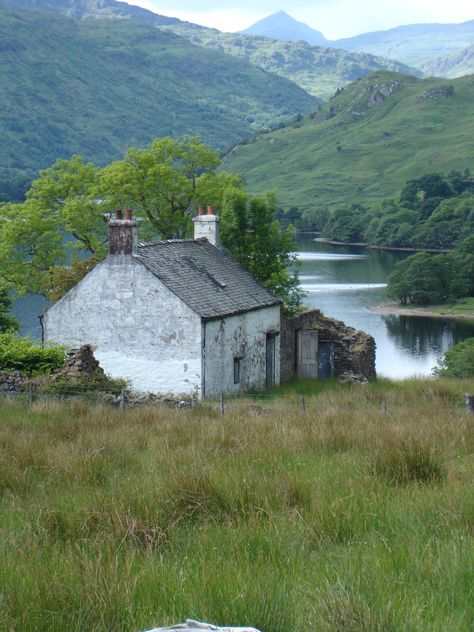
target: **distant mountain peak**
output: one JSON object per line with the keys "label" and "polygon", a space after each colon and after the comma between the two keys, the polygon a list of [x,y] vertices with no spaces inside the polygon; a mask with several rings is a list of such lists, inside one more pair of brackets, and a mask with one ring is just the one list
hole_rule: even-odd
{"label": "distant mountain peak", "polygon": [[314,46],[327,45],[327,41],[323,34],[303,22],[298,21],[283,10],[281,10],[273,14],[262,19],[243,31],[244,34],[257,35],[278,39],[294,41],[302,40]]}

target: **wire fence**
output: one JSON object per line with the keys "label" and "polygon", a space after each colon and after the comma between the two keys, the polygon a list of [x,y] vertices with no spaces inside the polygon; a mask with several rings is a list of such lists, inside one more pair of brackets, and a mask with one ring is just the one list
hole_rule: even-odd
{"label": "wire fence", "polygon": [[[236,395],[227,395],[223,393],[218,397],[201,400],[195,395],[184,395],[180,396],[133,392],[125,387],[103,391],[95,390],[85,387],[62,388],[43,390],[36,390],[30,383],[23,390],[14,392],[0,391],[0,400],[13,400],[24,403],[29,408],[40,402],[61,403],[79,401],[92,405],[100,405],[122,410],[146,406],[154,406],[175,409],[191,409],[201,407],[209,407],[222,415],[233,412],[243,405],[249,403],[260,411],[271,411],[275,406],[284,401],[286,408],[303,413],[315,413],[320,406],[319,393],[305,394],[299,393],[295,390],[291,392],[284,390],[254,391]],[[378,397],[373,397],[366,401],[366,405],[373,410],[377,409],[384,415],[388,415],[397,409],[397,402],[382,394]],[[453,398],[451,403],[454,409],[463,409],[467,415],[474,415],[474,394],[467,393],[462,397]],[[345,404],[349,407],[353,405],[350,401],[339,400],[338,406],[344,408]]]}

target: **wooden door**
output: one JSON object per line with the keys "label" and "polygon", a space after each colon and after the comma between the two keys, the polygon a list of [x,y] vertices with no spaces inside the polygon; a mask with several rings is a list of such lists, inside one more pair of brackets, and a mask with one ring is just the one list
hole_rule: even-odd
{"label": "wooden door", "polygon": [[297,373],[298,377],[316,378],[318,374],[318,333],[313,330],[299,330],[297,337]]}

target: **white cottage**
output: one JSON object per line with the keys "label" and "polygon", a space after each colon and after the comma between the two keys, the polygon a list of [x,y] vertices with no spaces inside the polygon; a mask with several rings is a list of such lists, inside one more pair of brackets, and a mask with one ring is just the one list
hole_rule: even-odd
{"label": "white cottage", "polygon": [[95,347],[95,355],[106,372],[112,376],[127,379],[136,390],[172,394],[195,393],[200,397],[212,397],[222,394],[235,394],[253,388],[260,389],[280,383],[280,349],[281,303],[256,282],[254,278],[224,250],[219,247],[219,217],[208,206],[208,214],[195,217],[195,240],[168,240],[150,244],[136,244],[136,225],[130,211],[118,212],[109,225],[110,254],[59,301],[47,310],[44,316],[44,338],[73,347],[89,343]]}

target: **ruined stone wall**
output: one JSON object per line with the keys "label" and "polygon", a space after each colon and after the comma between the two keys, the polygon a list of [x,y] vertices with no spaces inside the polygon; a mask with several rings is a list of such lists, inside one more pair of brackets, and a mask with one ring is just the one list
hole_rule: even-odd
{"label": "ruined stone wall", "polygon": [[27,388],[28,378],[23,374],[18,371],[10,371],[12,372],[0,371],[0,393],[7,395],[16,395],[24,392]]}
{"label": "ruined stone wall", "polygon": [[375,341],[372,336],[348,326],[344,322],[326,317],[320,310],[311,310],[297,315],[291,319],[282,319],[281,338],[281,364],[280,373],[282,382],[288,381],[295,377],[297,369],[296,340],[298,330],[313,330],[317,332],[320,341],[334,342],[334,368],[336,377],[348,372],[368,378],[376,377],[375,362]]}

